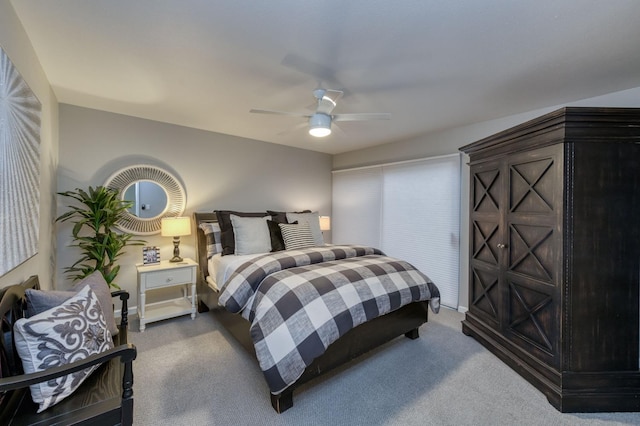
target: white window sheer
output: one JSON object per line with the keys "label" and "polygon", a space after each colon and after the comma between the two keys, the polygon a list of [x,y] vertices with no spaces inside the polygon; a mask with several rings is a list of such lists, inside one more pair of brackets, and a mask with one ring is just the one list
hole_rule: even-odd
{"label": "white window sheer", "polygon": [[431,278],[441,291],[441,304],[458,309],[459,270],[460,178],[460,155],[456,154],[415,161],[333,172],[333,199],[332,238],[335,243],[355,243],[371,245],[382,249],[387,255],[408,261]]}
{"label": "white window sheer", "polygon": [[372,167],[363,169],[356,169],[343,172],[334,172],[333,176],[332,225],[332,242],[336,244],[360,244],[380,248],[382,201],[382,167]]}

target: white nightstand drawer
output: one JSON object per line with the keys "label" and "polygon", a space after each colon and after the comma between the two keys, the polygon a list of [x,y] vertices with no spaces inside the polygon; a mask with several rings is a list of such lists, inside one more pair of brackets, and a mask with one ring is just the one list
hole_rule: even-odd
{"label": "white nightstand drawer", "polygon": [[145,274],[145,287],[148,289],[176,285],[182,283],[191,283],[193,280],[192,272],[194,268],[182,268],[178,269],[149,272]]}

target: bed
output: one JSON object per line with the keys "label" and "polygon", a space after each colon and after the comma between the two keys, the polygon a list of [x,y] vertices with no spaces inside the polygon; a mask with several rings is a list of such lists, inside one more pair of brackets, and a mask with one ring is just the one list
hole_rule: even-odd
{"label": "bed", "polygon": [[[419,337],[418,328],[428,320],[428,308],[437,313],[439,306],[439,293],[437,287],[423,274],[400,260],[388,258],[374,247],[326,245],[290,249],[263,254],[244,254],[238,245],[236,253],[221,254],[228,248],[220,243],[230,239],[226,230],[212,238],[211,224],[228,229],[229,223],[218,221],[219,215],[212,213],[193,213],[197,234],[198,282],[199,312],[211,311],[228,331],[251,353],[257,358],[270,390],[270,397],[273,408],[280,413],[293,406],[293,391],[301,385],[399,336],[415,339]],[[402,288],[391,296],[387,295],[377,299],[358,295],[362,307],[349,304],[347,311],[351,327],[345,326],[344,312],[339,313],[336,321],[318,321],[319,317],[331,316],[335,302],[335,294],[342,291],[340,300],[349,300],[355,293],[351,286],[369,287],[379,297],[381,282]],[[293,336],[306,323],[323,324],[317,329],[299,338]],[[282,232],[301,229],[307,232],[302,226],[282,226]],[[308,287],[320,295],[313,298],[302,290]],[[286,335],[283,343],[282,337],[274,343],[269,340],[278,333]],[[259,217],[263,213],[248,214],[248,217]],[[289,351],[289,340],[296,340],[290,344],[296,349]],[[281,216],[277,219],[281,223],[288,222]],[[274,293],[283,298],[274,301]],[[273,353],[287,351],[287,356]],[[294,309],[300,303],[307,307]],[[279,212],[270,212],[275,219]]]}

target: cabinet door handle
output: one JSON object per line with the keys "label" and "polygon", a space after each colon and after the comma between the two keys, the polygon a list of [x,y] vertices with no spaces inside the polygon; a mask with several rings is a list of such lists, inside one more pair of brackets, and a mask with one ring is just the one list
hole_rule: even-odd
{"label": "cabinet door handle", "polygon": [[507,247],[506,246],[505,244],[499,244],[501,243],[497,244],[497,248],[503,249]]}

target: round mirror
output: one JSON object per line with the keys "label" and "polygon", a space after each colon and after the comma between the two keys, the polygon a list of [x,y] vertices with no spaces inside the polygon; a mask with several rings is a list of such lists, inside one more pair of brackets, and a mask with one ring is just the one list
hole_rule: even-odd
{"label": "round mirror", "polygon": [[163,187],[152,181],[142,180],[132,183],[124,192],[121,199],[132,202],[132,206],[129,210],[129,213],[139,218],[143,218],[148,219],[163,215],[167,207],[168,196]]}
{"label": "round mirror", "polygon": [[149,235],[159,233],[161,228],[161,221],[163,217],[177,217],[183,214],[186,203],[186,197],[184,189],[177,179],[168,172],[156,166],[144,165],[136,165],[127,167],[115,173],[106,181],[105,186],[119,191],[123,200],[130,201],[134,203],[123,220],[117,223],[118,228],[126,232],[138,235]]}

